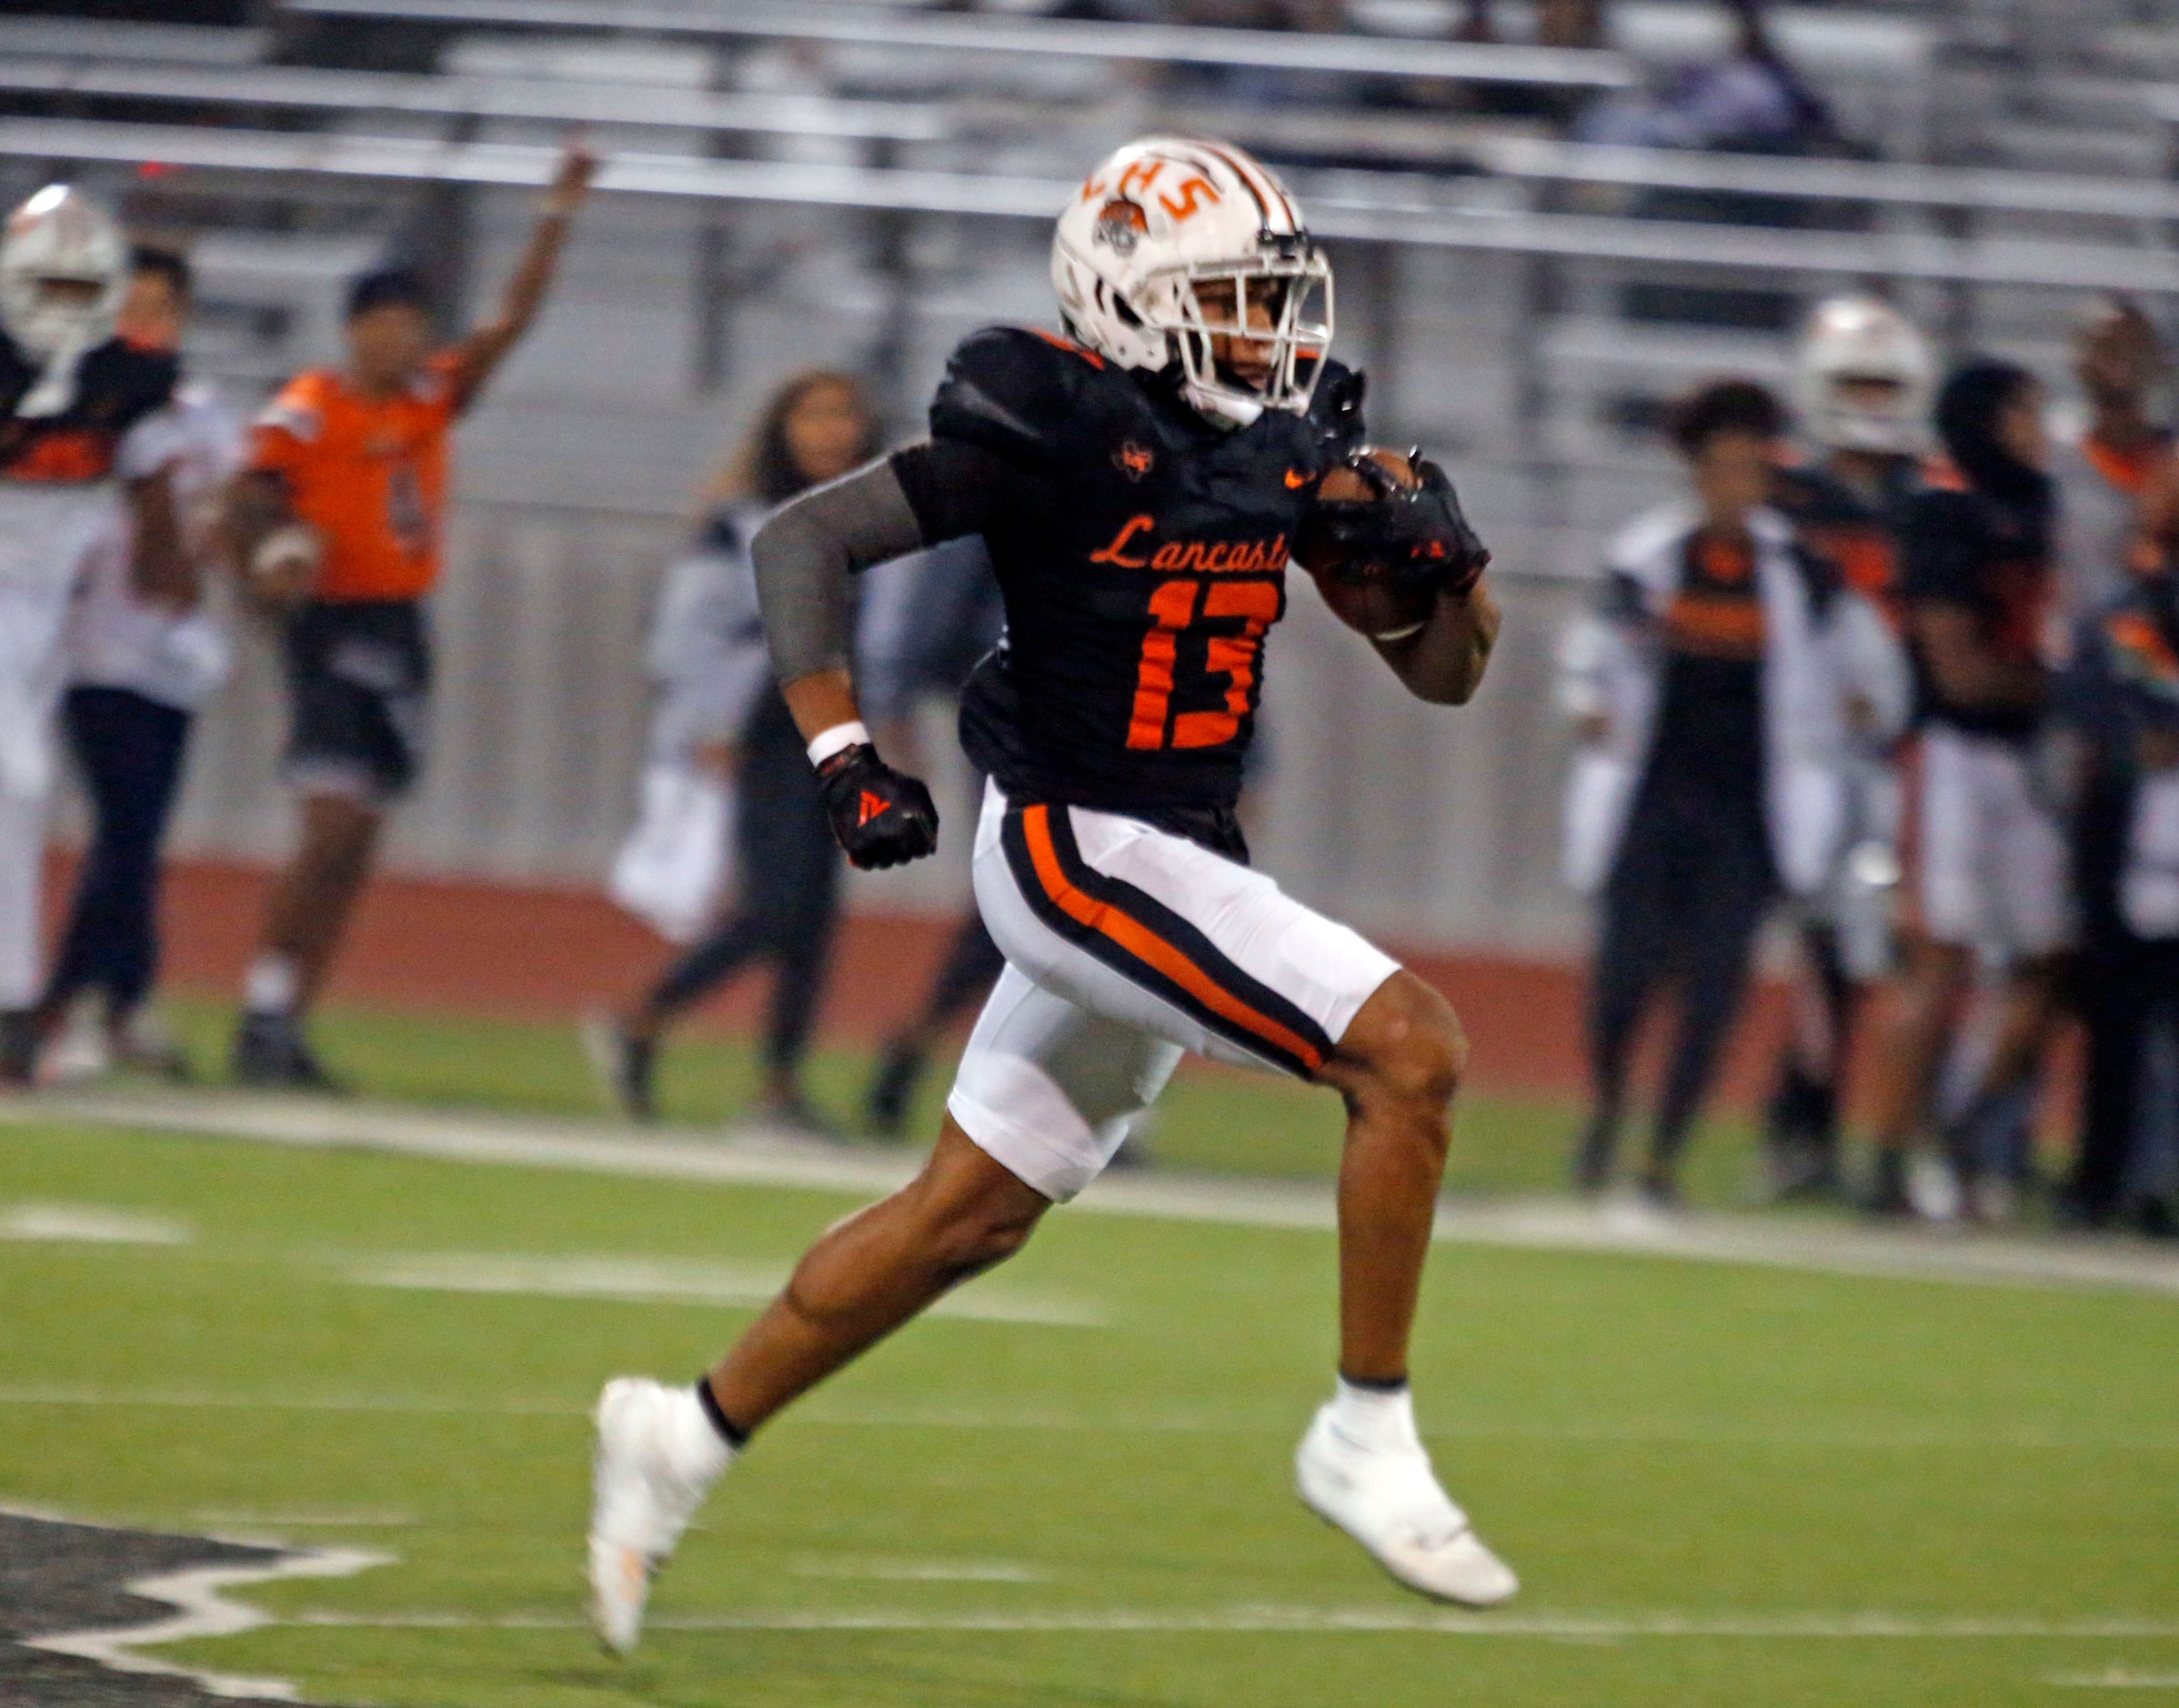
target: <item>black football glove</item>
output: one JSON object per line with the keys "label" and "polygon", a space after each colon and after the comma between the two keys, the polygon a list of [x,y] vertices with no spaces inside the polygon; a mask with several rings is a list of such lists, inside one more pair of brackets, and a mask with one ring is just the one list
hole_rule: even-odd
{"label": "black football glove", "polygon": [[939,817],[931,797],[923,781],[886,766],[870,745],[861,742],[828,758],[818,769],[826,809],[836,838],[853,866],[866,869],[888,869],[931,854],[937,846]]}
{"label": "black football glove", "polygon": [[1319,500],[1312,517],[1316,532],[1337,550],[1338,567],[1329,572],[1338,578],[1355,581],[1388,580],[1395,585],[1426,587],[1460,595],[1471,589],[1491,558],[1466,519],[1450,479],[1440,466],[1412,451],[1409,459],[1418,483],[1406,487],[1375,459],[1360,451],[1345,459],[1345,466],[1364,478],[1379,496],[1373,500]]}

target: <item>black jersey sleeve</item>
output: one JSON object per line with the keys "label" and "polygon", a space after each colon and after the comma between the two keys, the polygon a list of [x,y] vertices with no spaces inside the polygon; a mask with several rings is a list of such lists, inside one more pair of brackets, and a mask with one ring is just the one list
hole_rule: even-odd
{"label": "black jersey sleeve", "polygon": [[989,536],[1039,514],[1050,500],[1050,482],[1017,462],[967,439],[941,437],[909,446],[891,454],[891,467],[929,545],[974,535]]}
{"label": "black jersey sleeve", "polygon": [[86,356],[81,382],[86,393],[106,400],[101,407],[116,428],[128,427],[171,401],[180,377],[179,359],[172,353],[144,348],[115,338]]}
{"label": "black jersey sleeve", "polygon": [[1980,509],[1972,495],[1950,490],[1933,490],[1916,494],[1905,508],[1901,535],[1902,593],[1911,602],[1953,604],[1980,608],[1985,596],[1981,578],[1989,555]]}
{"label": "black jersey sleeve", "polygon": [[973,333],[955,351],[931,404],[929,420],[933,437],[974,445],[1016,466],[1042,471],[1061,464],[1082,440],[1085,414],[1095,411],[1090,394],[1107,367],[1104,358],[1065,339],[1025,327],[998,327]]}

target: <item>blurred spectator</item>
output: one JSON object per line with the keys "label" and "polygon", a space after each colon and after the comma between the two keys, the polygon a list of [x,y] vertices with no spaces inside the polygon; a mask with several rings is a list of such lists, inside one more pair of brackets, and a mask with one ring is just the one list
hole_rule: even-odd
{"label": "blurred spectator", "polygon": [[[1909,1149],[1927,1126],[1936,1130],[1952,1170],[1967,1186],[1970,1212],[1994,1218],[2004,1211],[2009,1185],[1969,1144],[2032,1075],[2053,1021],[2059,969],[2072,936],[2068,855],[2059,803],[2042,754],[2051,694],[2045,645],[2054,594],[2053,498],[2039,383],[2016,365],[1982,359],[1955,371],[1939,394],[1935,422],[1949,467],[1909,506],[1903,539],[1903,590],[1919,684],[1918,791],[1908,835],[1917,864],[1905,970],[1893,983],[1879,1042],[1878,1170],[1869,1207],[1881,1214],[1914,1211]],[[1936,1110],[1936,1079],[1980,955],[1992,956],[2003,978],[2001,1010],[1985,1060],[1951,1108]]]}
{"label": "blurred spectator", "polygon": [[1796,360],[1800,430],[1816,456],[1782,469],[1775,501],[1797,529],[1804,547],[1832,563],[1871,616],[1853,624],[1852,729],[1843,759],[1845,824],[1834,866],[1821,890],[1799,910],[1801,954],[1788,1037],[1766,1121],[1767,1187],[1776,1196],[1833,1191],[1838,1183],[1841,1097],[1853,1030],[1864,991],[1893,969],[1900,804],[1895,748],[1912,712],[1912,672],[1896,628],[1898,538],[1907,504],[1918,487],[1935,367],[1927,343],[1903,315],[1878,298],[1847,296],[1821,302],[1803,328]]}
{"label": "blurred spectator", "polygon": [[[981,539],[971,537],[871,572],[867,588],[858,694],[883,752],[905,754],[911,768],[917,749],[912,718],[918,701],[939,695],[955,702],[975,666],[997,641],[1005,623],[1003,601]],[[914,1017],[887,1041],[866,1098],[865,1124],[876,1134],[892,1139],[902,1135],[916,1089],[947,1027],[984,998],[1004,968],[1004,959],[972,905],[957,929],[940,969]],[[976,778],[972,799],[981,800],[984,781]]]}
{"label": "blurred spectator", "polygon": [[1670,980],[1678,982],[1679,1028],[1660,1097],[1641,1192],[1656,1205],[1676,1202],[1678,1162],[1743,996],[1753,937],[1777,885],[1805,896],[1830,873],[1843,815],[1841,770],[1850,719],[1842,618],[1867,607],[1848,599],[1832,566],[1798,548],[1791,526],[1771,507],[1785,411],[1767,390],[1742,380],[1704,386],[1673,410],[1672,437],[1688,463],[1692,497],[1638,519],[1612,547],[1601,608],[1569,632],[1561,646],[1561,697],[1582,736],[1566,799],[1566,877],[1580,892],[1601,895],[1602,914],[1592,985],[1590,1023],[1595,1108],[1574,1161],[1577,1184],[1592,1191],[1608,1182],[1623,1115],[1632,1043],[1643,1014]]}
{"label": "blurred spectator", "polygon": [[[1838,131],[1828,106],[1776,48],[1756,0],[1732,0],[1732,45],[1724,58],[1675,69],[1659,88],[1592,102],[1573,127],[1573,140],[1586,143],[1765,155],[1803,156],[1860,153]],[[1788,291],[1741,284],[1632,281],[1618,287],[1623,316],[1642,322],[1786,330],[1801,314],[1801,297]],[[1781,228],[1859,229],[1867,220],[1865,206],[1721,189],[1648,188],[1631,197],[1625,209],[1632,217]]]}
{"label": "blurred spectator", "polygon": [[2136,304],[2124,297],[2107,297],[2094,305],[2077,327],[2074,341],[2074,371],[2090,413],[2081,435],[2053,447],[2051,467],[2058,496],[2059,575],[2065,610],[2075,618],[2097,615],[2131,589],[2127,566],[2139,522],[2141,496],[2153,470],[2159,468],[2170,450],[2171,434],[2154,414],[2154,394],[2169,374],[2169,357],[2154,324]]}
{"label": "blurred spectator", "polygon": [[[143,426],[171,495],[182,547],[171,578],[159,578],[136,550],[137,526],[129,507],[116,499],[85,553],[68,630],[69,683],[61,713],[68,745],[87,785],[95,822],[71,912],[36,1015],[41,1033],[52,1038],[80,995],[102,998],[103,1014],[82,1013],[48,1051],[46,1071],[61,1080],[90,1077],[112,1063],[182,1076],[187,1064],[144,1004],[156,978],[161,843],[180,777],[193,716],[227,674],[230,644],[206,582],[227,560],[217,513],[222,489],[241,458],[241,426],[207,387],[189,383]],[[116,334],[142,350],[177,350],[191,306],[190,269],[176,254],[138,249],[116,324]]]}
{"label": "blurred spectator", "polygon": [[2089,415],[2079,436],[2055,446],[2052,463],[2059,500],[2059,570],[2068,625],[2080,636],[2083,668],[2070,679],[2075,727],[2084,738],[2072,835],[2080,939],[2073,989],[2088,1042],[2079,1147],[2067,1192],[2069,1211],[2094,1226],[2114,1216],[2137,1122],[2142,1009],[2134,975],[2142,961],[2140,940],[2125,921],[2119,898],[2140,779],[2137,732],[2128,713],[2136,698],[2114,688],[2111,643],[2103,627],[2117,601],[2139,602],[2133,569],[2137,552],[2146,547],[2148,563],[2161,564],[2161,518],[2144,527],[2144,503],[2169,477],[2171,435],[2155,415],[2155,392],[2169,373],[2168,356],[2152,321],[2128,298],[2108,297],[2093,304],[2074,332],[2074,370]]}
{"label": "blurred spectator", "polygon": [[308,370],[288,382],[252,431],[246,467],[231,487],[230,523],[250,588],[260,603],[281,613],[293,718],[284,774],[301,799],[301,841],[273,897],[261,949],[249,966],[231,1061],[243,1082],[310,1090],[337,1090],[309,1048],[304,1020],[323,989],[373,860],[385,813],[414,788],[423,761],[431,672],[424,599],[437,580],[452,429],[533,321],[549,288],[568,225],[586,195],[594,162],[585,151],[567,150],[496,316],[446,350],[431,351],[431,305],[426,281],[408,268],[388,268],[359,278],[350,291],[346,367]]}
{"label": "blurred spectator", "polygon": [[[1177,63],[1167,68],[1166,91],[1172,99],[1259,105],[1338,105],[1367,98],[1367,86],[1373,81],[1341,73],[1257,66]],[[1309,34],[1339,34],[1349,28],[1344,0],[1178,0],[1169,20],[1183,25]]]}
{"label": "blurred spectator", "polygon": [[722,487],[696,552],[678,566],[658,611],[650,654],[662,693],[655,722],[654,747],[736,780],[739,889],[732,909],[676,961],[625,1016],[591,1024],[587,1039],[618,1106],[634,1120],[654,1119],[658,1049],[669,1025],[747,965],[763,959],[774,967],[758,1118],[771,1124],[819,1133],[828,1130],[807,1100],[801,1076],[837,928],[841,859],[805,747],[770,673],[747,547],[767,514],[796,494],[849,472],[877,453],[879,434],[874,408],[859,383],[844,374],[818,369],[796,376],[774,393]]}
{"label": "blurred spectator", "polygon": [[[1457,107],[1460,111],[1482,117],[1544,120],[1556,128],[1570,129],[1592,96],[1588,90],[1557,88],[1542,85],[1418,83],[1403,85],[1401,105],[1428,108]],[[1598,50],[1609,46],[1605,0],[1541,0],[1535,9],[1534,45],[1546,47]],[[1451,34],[1455,41],[1487,44],[1501,41],[1493,0],[1467,0]]]}
{"label": "blurred spectator", "polygon": [[2131,1219],[2148,1231],[2170,1235],[2179,1206],[2179,462],[2167,452],[2145,473],[2127,586],[2107,608],[2084,620],[2066,684],[2067,709],[2088,739],[2094,779],[2086,799],[2106,825],[2078,849],[2085,934],[2079,981],[2089,1039],[2090,1068],[2079,1152],[2065,1198],[2073,1217],[2089,1227]]}
{"label": "blurred spectator", "polygon": [[1829,106],[1782,55],[1770,32],[1758,0],[1728,0],[1732,41],[1725,57],[1673,70],[1662,87],[1642,95],[1599,104],[1586,115],[1576,139],[1592,143],[1748,153],[1802,155],[1838,151],[1844,145]]}

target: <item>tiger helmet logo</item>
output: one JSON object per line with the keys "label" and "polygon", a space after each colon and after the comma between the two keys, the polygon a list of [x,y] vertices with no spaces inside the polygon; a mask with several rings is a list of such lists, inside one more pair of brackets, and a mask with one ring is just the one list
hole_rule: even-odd
{"label": "tiger helmet logo", "polygon": [[1125,196],[1115,196],[1105,203],[1099,214],[1093,228],[1094,241],[1110,246],[1122,256],[1130,255],[1149,229],[1147,215],[1140,204]]}

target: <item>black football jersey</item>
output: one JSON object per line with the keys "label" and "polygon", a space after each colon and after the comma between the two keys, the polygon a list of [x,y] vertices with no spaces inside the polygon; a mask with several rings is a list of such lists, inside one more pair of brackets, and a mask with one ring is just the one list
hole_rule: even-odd
{"label": "black football jersey", "polygon": [[1124,812],[1192,830],[1196,814],[1230,811],[1260,698],[1266,632],[1285,614],[1288,553],[1321,473],[1361,441],[1359,378],[1327,362],[1308,415],[1270,410],[1247,427],[1224,430],[1202,418],[1165,378],[1123,369],[1064,339],[1020,327],[977,332],[956,351],[930,409],[931,443],[897,454],[893,465],[929,540],[982,533],[1005,600],[1006,635],[973,674],[964,697],[960,728],[966,752],[1012,799],[1061,802]]}
{"label": "black football jersey", "polygon": [[[1973,616],[1988,649],[2008,664],[2034,667],[2043,664],[2043,635],[2058,593],[2052,550],[2053,514],[2047,502],[1999,497],[1956,485],[1923,489],[1909,506],[1902,532],[1902,597],[1907,604],[1941,604],[1964,608]],[[2041,707],[1971,705],[1952,700],[1941,688],[1920,646],[1911,648],[1917,682],[1918,721],[1940,721],[1969,733],[2018,740],[2033,737],[2043,721]]]}
{"label": "black football jersey", "polygon": [[1832,563],[1845,584],[1873,601],[1897,627],[1900,618],[1899,534],[1908,506],[1922,482],[1913,460],[1900,457],[1891,477],[1873,500],[1820,467],[1796,466],[1781,471],[1772,503],[1793,523],[1803,548]]}
{"label": "black football jersey", "polygon": [[15,412],[39,380],[41,369],[0,333],[0,479],[75,485],[104,479],[112,473],[120,440],[138,421],[170,400],[178,377],[178,360],[173,354],[145,349],[116,337],[93,347],[79,358],[67,409],[51,417],[22,417]]}

